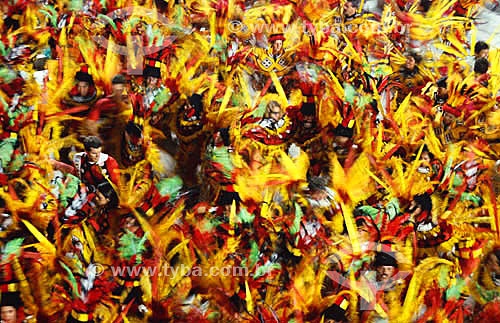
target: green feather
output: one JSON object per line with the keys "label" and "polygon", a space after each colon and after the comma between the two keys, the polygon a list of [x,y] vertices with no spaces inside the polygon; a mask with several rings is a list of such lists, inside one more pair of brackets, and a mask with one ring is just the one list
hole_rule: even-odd
{"label": "green feather", "polygon": [[45,15],[49,18],[50,22],[54,28],[57,24],[56,15],[54,14],[52,14],[45,10],[41,9],[38,11]]}
{"label": "green feather", "polygon": [[6,263],[9,259],[11,255],[15,255],[17,257],[19,256],[21,247],[23,242],[24,238],[19,238],[8,241],[5,245],[2,252],[2,263]]}
{"label": "green feather", "polygon": [[179,176],[175,176],[175,177],[168,178],[160,180],[159,182],[155,184],[155,185],[159,192],[162,197],[169,195],[171,196],[171,199],[173,199],[181,189],[183,184],[182,180]]}
{"label": "green feather", "polygon": [[462,185],[463,183],[464,178],[461,175],[457,174],[456,174],[454,178],[453,186],[457,187]]}
{"label": "green feather", "polygon": [[209,220],[204,222],[202,229],[203,231],[201,232],[211,232],[217,227],[223,223],[223,222],[217,219],[209,219]]}
{"label": "green feather", "polygon": [[68,278],[71,284],[73,293],[73,297],[77,297],[80,298],[80,295],[78,289],[76,280],[70,268],[65,264],[61,261],[59,261],[60,265],[66,270],[68,274]]}
{"label": "green feather", "polygon": [[[4,83],[9,83],[16,79],[17,77],[16,73],[12,70],[8,68],[3,67],[1,68],[0,69],[0,78],[3,79]],[[4,43],[0,42],[2,45],[3,47],[3,44]],[[2,49],[5,50],[5,48]]]}
{"label": "green feather", "polygon": [[163,88],[163,90],[155,96],[154,100],[156,103],[153,109],[154,112],[158,112],[159,108],[163,107],[169,100],[171,97],[172,96],[168,88]]}
{"label": "green feather", "polygon": [[32,109],[29,107],[27,107],[23,105],[19,105],[19,106],[12,110],[8,110],[7,113],[10,119],[9,121],[12,126],[15,124],[15,120],[16,120],[21,116],[25,117],[21,120],[26,120],[26,114]]}
{"label": "green feather", "polygon": [[464,192],[461,196],[461,201],[469,201],[473,202],[476,206],[479,206],[481,202],[481,198],[478,196],[472,193]]}
{"label": "green feather", "polygon": [[64,188],[64,185],[62,188],[62,192],[60,196],[61,205],[64,207],[67,207],[69,200],[73,198],[77,193],[80,187],[80,183],[81,183],[80,179],[73,175],[69,174],[66,176],[70,179],[69,180]]}
{"label": "green feather", "polygon": [[2,50],[2,54],[5,58],[6,57],[11,53],[11,49],[9,48],[5,48],[4,46],[4,49]]}
{"label": "green feather", "polygon": [[227,173],[225,174],[227,178],[231,178],[231,174],[229,174],[233,171],[234,167],[231,158],[231,156],[227,147],[216,147],[213,149],[212,156],[212,160],[215,162],[222,164]]}
{"label": "green feather", "polygon": [[250,242],[251,248],[249,255],[250,266],[249,267],[251,268],[256,264],[259,259],[259,254],[260,252],[257,243],[253,240]]}
{"label": "green feather", "polygon": [[466,285],[466,281],[460,277],[456,279],[456,283],[448,289],[446,291],[446,298],[447,300],[454,299],[458,299],[460,296]]}
{"label": "green feather", "polygon": [[355,103],[354,102],[354,100],[357,94],[355,89],[352,85],[348,83],[344,83],[344,91],[345,101],[351,104]]}
{"label": "green feather", "polygon": [[142,238],[137,236],[133,233],[126,229],[126,233],[121,237],[119,241],[120,247],[118,247],[118,251],[120,252],[120,256],[125,259],[130,260],[135,254],[138,260],[140,262],[140,257],[142,253],[146,250],[145,246],[144,246],[148,232]]}
{"label": "green feather", "polygon": [[380,66],[378,67],[374,70],[374,74],[373,74],[375,78],[383,77],[387,75],[388,75],[388,74],[387,70]]}
{"label": "green feather", "polygon": [[477,289],[482,298],[488,303],[493,301],[497,298],[500,297],[500,292],[499,292],[495,290],[490,290],[486,289],[482,286],[476,282],[475,281],[476,287]]}
{"label": "green feather", "polygon": [[16,121],[21,115],[21,111],[19,109],[15,109],[13,110],[9,110],[7,113],[7,114],[9,118],[9,124],[12,126],[14,126]]}
{"label": "green feather", "polygon": [[19,108],[21,112],[21,113],[26,114],[31,111],[32,111],[32,107],[24,105],[20,105]]}
{"label": "green feather", "polygon": [[295,216],[294,221],[289,231],[292,235],[294,235],[299,232],[300,228],[300,224],[303,214],[302,210],[299,204],[295,202]]}
{"label": "green feather", "polygon": [[441,266],[440,270],[439,283],[439,287],[444,289],[445,288],[448,286],[449,268],[446,266]]}
{"label": "green feather", "polygon": [[219,34],[216,35],[216,40],[214,44],[213,49],[217,52],[222,53],[222,59],[224,62],[225,58],[224,51],[226,47],[226,43],[224,42]]}
{"label": "green feather", "polygon": [[111,25],[116,32],[117,28],[117,27],[115,23],[111,18],[107,16],[102,14],[98,14],[97,17],[103,19],[106,23]]}
{"label": "green feather", "polygon": [[[107,9],[106,2],[106,0],[100,0],[100,3],[103,9]],[[115,29],[116,31],[116,28]]]}
{"label": "green feather", "polygon": [[386,207],[386,212],[391,220],[395,218],[400,212],[399,202],[397,198],[393,198],[386,204],[385,209]]}
{"label": "green feather", "polygon": [[17,139],[11,138],[7,138],[0,142],[0,158],[1,166],[5,168],[10,162],[14,151],[14,147],[16,140]]}
{"label": "green feather", "polygon": [[254,214],[251,214],[243,207],[240,212],[239,212],[237,216],[240,218],[241,222],[246,223],[253,223],[255,216]]}
{"label": "green feather", "polygon": [[281,265],[278,263],[273,263],[269,261],[267,261],[264,265],[257,268],[253,276],[254,276],[254,279],[256,279],[262,276],[267,274],[276,269],[278,270],[281,269]]}
{"label": "green feather", "polygon": [[47,11],[43,9],[40,9],[39,12],[45,15],[49,18],[51,18],[51,13],[50,13]]}
{"label": "green feather", "polygon": [[5,57],[5,55],[6,57],[8,53],[7,53],[4,43],[0,41],[0,49],[1,55]]}
{"label": "green feather", "polygon": [[27,155],[22,154],[19,154],[15,155],[13,162],[12,160],[9,166],[9,171],[13,172],[17,172],[18,171],[22,168],[24,164],[24,160],[26,156]]}
{"label": "green feather", "polygon": [[233,93],[232,97],[231,95],[231,100],[232,106],[239,107],[244,105],[243,99],[244,101],[244,99],[241,93]]}
{"label": "green feather", "polygon": [[68,7],[69,10],[74,11],[81,11],[83,8],[83,0],[70,0]]}
{"label": "green feather", "polygon": [[359,108],[363,108],[369,104],[373,99],[371,95],[363,95],[365,96],[361,96],[357,104]]}
{"label": "green feather", "polygon": [[266,109],[267,105],[266,102],[261,101],[258,107],[253,111],[252,115],[257,118],[260,118],[264,116]]}
{"label": "green feather", "polygon": [[379,212],[379,209],[376,208],[371,206],[361,206],[357,208],[359,210],[365,214],[369,216],[373,219],[375,219]]}
{"label": "green feather", "polygon": [[55,8],[51,5],[45,5],[44,7],[48,9],[50,12],[52,16],[57,16],[57,12]]}

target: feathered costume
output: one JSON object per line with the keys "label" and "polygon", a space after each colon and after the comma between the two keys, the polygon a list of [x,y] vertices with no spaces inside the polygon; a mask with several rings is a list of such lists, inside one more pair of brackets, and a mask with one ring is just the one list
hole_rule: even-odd
{"label": "feathered costume", "polygon": [[[378,13],[364,11],[364,1],[242,1],[238,0],[136,1],[11,1],[2,4],[0,57],[0,303],[3,318],[13,308],[17,321],[42,322],[435,322],[494,321],[500,312],[499,193],[499,49],[489,48],[489,71],[474,74],[468,64],[477,42],[476,16],[483,1],[384,1]],[[88,135],[101,137],[105,144],[99,147],[83,147]]]}

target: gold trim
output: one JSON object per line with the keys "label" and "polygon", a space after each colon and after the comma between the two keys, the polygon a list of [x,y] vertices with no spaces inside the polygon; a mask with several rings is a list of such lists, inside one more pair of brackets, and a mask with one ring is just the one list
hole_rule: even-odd
{"label": "gold trim", "polygon": [[76,319],[77,320],[83,322],[88,322],[90,319],[90,315],[87,313],[79,313],[74,310],[72,310],[71,314],[72,318]]}

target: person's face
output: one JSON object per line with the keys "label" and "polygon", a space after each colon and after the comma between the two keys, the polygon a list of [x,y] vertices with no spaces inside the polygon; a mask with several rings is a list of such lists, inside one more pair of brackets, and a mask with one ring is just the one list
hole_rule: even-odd
{"label": "person's face", "polygon": [[159,79],[155,77],[149,76],[146,81],[147,85],[147,87],[151,88],[155,88],[158,87],[159,81]]}
{"label": "person's face", "polygon": [[488,59],[489,53],[489,49],[484,49],[480,51],[477,56],[478,60],[480,58],[484,58]]}
{"label": "person's face", "polygon": [[349,149],[349,142],[350,138],[349,137],[341,136],[335,136],[334,141],[334,150],[337,154],[344,155],[348,153]]}
{"label": "person's face", "polygon": [[1,317],[2,323],[16,323],[17,319],[17,315],[15,307],[11,306],[3,306],[1,309]]}
{"label": "person's face", "polygon": [[77,253],[82,253],[84,248],[83,243],[77,238],[76,238],[72,240],[73,246],[73,247]]}
{"label": "person's face", "polygon": [[335,139],[335,143],[340,147],[345,147],[347,144],[349,140],[349,137],[341,136],[336,136]]}
{"label": "person's face", "polygon": [[444,112],[443,117],[443,121],[445,125],[449,125],[450,124],[454,121],[454,117],[451,113],[447,112]]}
{"label": "person's face", "polygon": [[500,274],[500,264],[497,258],[494,254],[495,253],[490,253],[490,254],[488,258],[488,262],[487,262],[490,268],[491,272],[493,272],[497,274]]}
{"label": "person's face", "polygon": [[134,233],[137,231],[138,227],[137,223],[135,219],[136,218],[131,217],[127,217],[125,221],[124,228]]}
{"label": "person's face", "polygon": [[113,97],[117,99],[121,99],[121,98],[124,93],[125,88],[125,84],[113,84],[112,87],[112,93]]}
{"label": "person's face", "polygon": [[446,97],[446,96],[448,93],[447,89],[442,87],[439,87],[438,90],[438,95],[440,98],[445,97]]}
{"label": "person's face", "polygon": [[421,206],[416,202],[413,200],[410,205],[410,208],[409,208],[412,213],[412,214],[414,217],[420,215],[422,212]]}
{"label": "person's face", "polygon": [[344,10],[345,16],[349,17],[353,16],[356,12],[356,9],[351,1],[347,1],[344,6]]}
{"label": "person's face", "polygon": [[145,31],[142,23],[138,23],[135,27],[131,32],[132,35],[134,36],[138,36],[143,35]]}
{"label": "person's face", "polygon": [[192,106],[188,100],[187,99],[183,107],[184,113],[187,114],[192,108]]}
{"label": "person's face", "polygon": [[102,147],[98,147],[100,148],[89,148],[91,149],[87,152],[89,161],[92,163],[96,163],[99,159],[101,151],[102,151]]}
{"label": "person's face", "polygon": [[408,56],[406,61],[405,65],[407,69],[412,70],[415,68],[415,62],[416,64],[414,57],[412,56]]}
{"label": "person's face", "polygon": [[273,121],[278,121],[282,118],[283,114],[281,108],[278,106],[271,106],[270,109],[269,115],[271,119],[275,120]]}
{"label": "person's face", "polygon": [[88,95],[89,91],[89,87],[90,87],[89,83],[83,81],[79,81],[77,84],[77,87],[79,95],[84,97]]}
{"label": "person's face", "polygon": [[145,31],[144,25],[141,22],[137,27],[137,33],[140,35],[142,35]]}
{"label": "person's face", "polygon": [[144,138],[142,137],[139,139],[134,141],[130,135],[129,136],[128,132],[125,132],[125,138],[127,143],[131,143],[129,145],[129,149],[135,152],[137,152],[143,145]]}
{"label": "person's face", "polygon": [[214,145],[219,146],[219,145],[223,145],[223,139],[220,133],[221,132],[217,132],[214,139]]}
{"label": "person's face", "polygon": [[12,224],[13,223],[12,218],[8,213],[4,213],[5,208],[0,208],[0,232],[4,231],[9,229],[9,228]]}
{"label": "person's face", "polygon": [[280,39],[276,40],[275,40],[272,45],[273,46],[273,50],[275,54],[279,53],[283,47],[283,41]]}
{"label": "person's face", "polygon": [[349,138],[344,136],[336,136],[334,140],[334,149],[337,154],[344,155],[348,153],[348,146]]}
{"label": "person's face", "polygon": [[95,200],[98,206],[105,206],[110,200],[103,195],[100,191],[97,191],[96,194],[96,198]]}
{"label": "person's face", "polygon": [[88,245],[89,244],[83,244],[84,240],[79,240],[81,239],[74,235],[72,237],[72,248],[73,248],[72,252],[77,255],[78,255],[79,259],[88,263],[90,261],[92,254],[92,252]]}
{"label": "person's face", "polygon": [[309,129],[313,127],[314,117],[315,116],[305,116],[303,122],[303,124],[304,128]]}
{"label": "person's face", "polygon": [[426,152],[422,153],[421,158],[421,159],[425,165],[429,165],[431,161],[431,159],[429,153]]}
{"label": "person's face", "polygon": [[395,272],[395,267],[391,266],[380,266],[376,268],[377,274],[377,278],[376,276],[377,281],[382,282],[388,281],[394,274]]}
{"label": "person's face", "polygon": [[359,235],[362,241],[369,241],[370,236],[370,232],[367,226],[365,225],[363,225],[358,227]]}

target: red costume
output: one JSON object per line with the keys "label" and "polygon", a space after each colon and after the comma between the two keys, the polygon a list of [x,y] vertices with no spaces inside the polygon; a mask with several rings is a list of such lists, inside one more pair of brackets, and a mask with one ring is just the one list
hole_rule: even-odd
{"label": "red costume", "polygon": [[83,152],[75,155],[74,158],[74,163],[77,174],[86,185],[91,185],[96,187],[100,184],[110,180],[115,187],[119,187],[119,175],[118,164],[114,158],[104,153],[100,153],[99,160],[95,163],[90,163],[88,159],[87,153]]}

